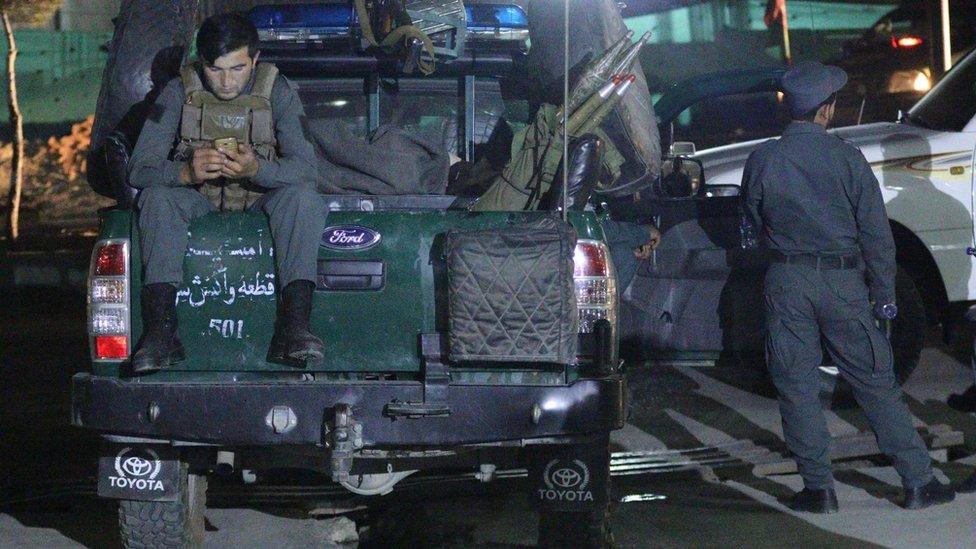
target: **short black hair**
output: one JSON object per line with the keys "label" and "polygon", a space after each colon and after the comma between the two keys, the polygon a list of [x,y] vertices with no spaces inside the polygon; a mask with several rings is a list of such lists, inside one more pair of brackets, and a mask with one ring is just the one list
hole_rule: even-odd
{"label": "short black hair", "polygon": [[198,32],[196,40],[197,53],[201,59],[208,63],[214,63],[217,58],[246,46],[248,50],[248,55],[253,58],[258,51],[259,39],[257,30],[252,22],[246,16],[236,13],[225,13],[211,16],[203,22]]}
{"label": "short black hair", "polygon": [[811,122],[815,121],[817,113],[819,112],[820,108],[826,105],[829,105],[836,101],[837,93],[835,92],[822,102],[816,107],[809,111],[797,117],[793,117],[797,120]]}

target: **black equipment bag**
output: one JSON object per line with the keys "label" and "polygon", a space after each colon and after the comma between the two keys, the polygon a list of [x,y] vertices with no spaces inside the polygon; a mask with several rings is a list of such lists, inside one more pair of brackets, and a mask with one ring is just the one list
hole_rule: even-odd
{"label": "black equipment bag", "polygon": [[513,361],[559,363],[566,364],[575,361],[578,342],[578,316],[573,277],[573,256],[577,234],[571,226],[559,220],[547,217],[535,222],[495,229],[472,231],[450,230],[447,236],[446,249],[449,286],[448,302],[450,359],[454,361]]}

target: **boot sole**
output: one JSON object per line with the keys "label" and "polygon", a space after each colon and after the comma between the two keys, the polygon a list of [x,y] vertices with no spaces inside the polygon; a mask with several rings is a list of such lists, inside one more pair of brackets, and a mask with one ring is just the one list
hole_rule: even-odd
{"label": "boot sole", "polygon": [[955,493],[950,491],[949,493],[943,494],[939,497],[923,503],[919,502],[906,503],[903,507],[908,510],[920,510],[935,506],[952,502],[955,498]]}
{"label": "boot sole", "polygon": [[290,354],[287,356],[291,359],[299,361],[312,363],[317,362],[323,359],[325,355],[321,352],[316,350],[302,350]]}

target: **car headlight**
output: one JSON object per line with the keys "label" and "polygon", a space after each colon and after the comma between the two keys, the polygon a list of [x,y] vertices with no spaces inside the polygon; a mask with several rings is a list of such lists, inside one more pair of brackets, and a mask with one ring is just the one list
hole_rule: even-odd
{"label": "car headlight", "polygon": [[892,94],[905,93],[911,93],[915,94],[924,93],[931,89],[932,84],[928,69],[919,70],[915,69],[903,70],[893,72],[890,76],[886,88],[886,93]]}

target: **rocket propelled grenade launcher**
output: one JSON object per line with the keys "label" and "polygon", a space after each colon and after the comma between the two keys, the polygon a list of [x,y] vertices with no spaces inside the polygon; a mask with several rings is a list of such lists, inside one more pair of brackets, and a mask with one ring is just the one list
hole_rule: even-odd
{"label": "rocket propelled grenade launcher", "polygon": [[597,110],[589,118],[583,119],[578,119],[582,122],[575,130],[573,125],[570,125],[569,130],[573,135],[582,135],[594,131],[602,122],[606,117],[622,100],[627,90],[636,80],[636,76],[632,74],[620,82],[610,97],[598,106]]}
{"label": "rocket propelled grenade launcher", "polygon": [[612,75],[622,72],[611,68],[619,64],[617,61],[628,45],[633,35],[633,31],[628,31],[620,40],[608,48],[605,52],[589,62],[578,80],[571,93],[566,106],[566,112],[573,113],[588,97],[599,89],[601,85],[608,81]]}
{"label": "rocket propelled grenade launcher", "polygon": [[631,66],[637,58],[643,46],[647,43],[650,38],[651,34],[646,32],[624,53],[619,56],[616,63],[613,68],[612,74],[617,74],[633,72]]}
{"label": "rocket propelled grenade launcher", "polygon": [[615,92],[627,79],[627,75],[614,75],[612,79],[608,82],[599,90],[595,93],[581,106],[572,113],[566,123],[568,131],[571,135],[580,135],[576,132],[582,125],[599,111],[603,105],[607,103]]}
{"label": "rocket propelled grenade launcher", "polygon": [[[623,79],[623,75],[614,75],[603,87],[589,97],[585,103],[572,113],[571,117],[584,116],[588,115],[584,113],[592,113],[603,100],[607,99],[616,87]],[[563,107],[561,107],[557,110],[556,117],[560,124],[565,123]]]}

